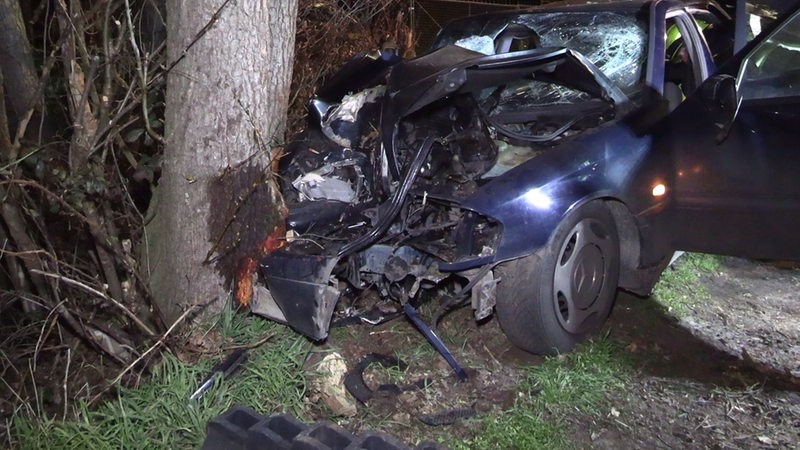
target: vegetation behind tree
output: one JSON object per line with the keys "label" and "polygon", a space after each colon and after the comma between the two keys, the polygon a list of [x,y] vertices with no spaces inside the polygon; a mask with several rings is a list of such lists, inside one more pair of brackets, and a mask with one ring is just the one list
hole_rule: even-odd
{"label": "vegetation behind tree", "polygon": [[[54,1],[26,2],[0,0],[0,319],[0,397],[11,404],[49,392],[45,402],[59,411],[76,398],[94,397],[113,383],[135,385],[164,348],[178,349],[186,343],[182,327],[204,312],[214,316],[229,301],[237,276],[251,282],[259,244],[280,225],[279,197],[269,189],[271,158],[286,138],[304,127],[305,103],[324,79],[355,53],[371,51],[388,41],[404,52],[414,46],[407,22],[408,2],[395,0],[299,1],[296,20],[291,5],[284,2],[255,13],[267,24],[235,22],[248,6],[230,0],[185,2],[190,11],[159,0]],[[55,374],[66,364],[88,389],[60,392]],[[219,85],[198,95],[197,86],[210,80]],[[165,252],[170,259],[157,261],[152,252]],[[179,169],[182,164],[194,164],[194,171]],[[209,130],[207,119],[223,125]],[[86,365],[94,369],[80,373],[77,368]],[[290,44],[267,49],[276,42]]]}

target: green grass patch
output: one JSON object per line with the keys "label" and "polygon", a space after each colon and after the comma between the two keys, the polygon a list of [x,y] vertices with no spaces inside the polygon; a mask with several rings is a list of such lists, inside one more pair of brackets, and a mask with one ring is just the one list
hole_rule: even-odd
{"label": "green grass patch", "polygon": [[196,365],[188,365],[168,353],[155,369],[151,379],[135,389],[120,388],[114,399],[92,410],[84,403],[79,404],[74,418],[69,420],[57,420],[19,414],[14,421],[16,439],[21,449],[58,448],[125,449],[152,448],[199,448],[205,437],[205,428],[207,421],[221,414],[234,404],[246,405],[265,415],[281,412],[289,412],[302,418],[304,413],[303,398],[306,384],[301,364],[309,346],[305,339],[282,326],[257,318],[223,314],[217,327],[227,343],[237,345],[255,342],[270,334],[275,336],[258,348],[252,349],[243,370],[229,380],[218,383],[199,401],[189,402],[188,398],[220,357],[203,361]]}
{"label": "green grass patch", "polygon": [[563,425],[542,413],[531,408],[519,406],[511,410],[497,415],[493,415],[481,421],[481,428],[480,435],[470,440],[453,445],[453,449],[552,449],[571,448],[565,440],[565,431]]}
{"label": "green grass patch", "polygon": [[713,255],[694,253],[685,253],[678,261],[665,270],[653,291],[652,297],[665,307],[669,312],[677,317],[685,316],[693,306],[706,300],[709,294],[705,286],[698,282],[702,275],[712,275],[720,270],[720,258]]}
{"label": "green grass patch", "polygon": [[532,400],[539,406],[558,412],[577,409],[589,413],[597,413],[604,402],[607,392],[624,389],[625,383],[626,363],[614,344],[604,338],[583,346],[577,351],[556,357],[548,358],[544,364],[530,369],[529,382],[538,393]]}
{"label": "green grass patch", "polygon": [[[306,339],[286,328],[261,319],[225,314],[209,331],[220,334],[226,345],[232,346],[256,342],[268,335],[275,336],[258,348],[250,350],[250,357],[241,373],[213,388],[199,402],[188,402],[188,396],[223,354],[190,366],[166,354],[148,381],[135,389],[121,388],[111,400],[95,408],[79,403],[72,419],[60,420],[20,413],[14,419],[14,439],[21,449],[56,448],[90,448],[94,449],[139,448],[198,448],[204,440],[206,423],[235,404],[248,405],[264,415],[287,412],[307,421],[304,399],[306,384],[302,363],[309,346]],[[623,391],[628,372],[623,353],[605,338],[579,347],[572,353],[546,359],[542,365],[526,368],[520,383],[518,398],[510,409],[473,420],[474,431],[469,438],[447,436],[447,431],[439,435],[452,449],[539,448],[573,448],[567,419],[580,415],[604,414],[610,393]],[[392,381],[405,379],[406,374],[396,368],[382,368],[380,375]],[[368,421],[371,427],[379,429],[392,417],[371,417]],[[425,344],[407,350],[413,355],[429,347]]]}
{"label": "green grass patch", "polygon": [[565,420],[567,416],[578,414],[593,415],[601,414],[611,393],[624,390],[629,373],[628,365],[623,355],[614,344],[604,338],[581,346],[571,353],[549,358],[541,365],[528,368],[526,379],[521,384],[519,397],[512,409],[475,421],[480,428],[475,437],[453,444],[453,449],[565,448],[573,448],[574,444],[567,438],[568,432]]}

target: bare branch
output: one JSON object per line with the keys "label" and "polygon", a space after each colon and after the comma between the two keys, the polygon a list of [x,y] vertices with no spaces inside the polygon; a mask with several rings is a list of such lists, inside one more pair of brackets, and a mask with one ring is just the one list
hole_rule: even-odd
{"label": "bare branch", "polygon": [[164,344],[167,338],[177,326],[181,323],[196,309],[197,305],[192,305],[179,316],[157,342],[142,354],[133,362],[120,372],[117,376],[108,386],[89,401],[91,405],[113,386],[117,384],[123,377],[127,373],[131,370],[146,357],[156,349]]}
{"label": "bare branch", "polygon": [[147,73],[142,64],[142,59],[138,45],[135,38],[133,25],[131,16],[131,12],[129,0],[125,0],[125,12],[128,25],[129,37],[131,45],[135,55],[135,59],[137,66],[137,71],[142,91],[142,115],[147,133],[151,137],[158,142],[164,144],[163,136],[157,133],[152,127],[149,117],[147,94]]}
{"label": "bare branch", "polygon": [[95,289],[79,281],[66,277],[62,275],[45,272],[34,268],[31,272],[41,275],[52,278],[80,288],[90,293],[106,300],[113,304],[123,312],[144,332],[149,336],[155,336],[155,333],[135,315],[132,311],[115,299],[102,292]]}

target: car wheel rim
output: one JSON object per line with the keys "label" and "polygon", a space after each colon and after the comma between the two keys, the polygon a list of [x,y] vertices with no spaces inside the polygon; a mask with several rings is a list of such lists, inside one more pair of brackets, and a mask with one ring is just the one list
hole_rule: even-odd
{"label": "car wheel rim", "polygon": [[608,233],[601,223],[593,219],[583,219],[570,230],[559,252],[554,274],[553,299],[557,317],[563,328],[571,333],[583,333],[594,318],[603,314],[607,302],[602,299],[603,292],[607,279],[610,266],[609,257],[612,253],[612,243]]}

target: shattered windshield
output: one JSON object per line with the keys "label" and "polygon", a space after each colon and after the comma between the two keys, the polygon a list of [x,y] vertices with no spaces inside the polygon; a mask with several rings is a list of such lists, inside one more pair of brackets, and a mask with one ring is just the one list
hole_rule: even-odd
{"label": "shattered windshield", "polygon": [[624,92],[633,92],[642,83],[647,50],[646,23],[633,13],[619,12],[594,12],[561,12],[524,14],[486,22],[468,21],[455,23],[443,30],[433,48],[439,48],[449,45],[457,45],[487,54],[516,50],[514,42],[522,43],[524,48],[533,45],[539,47],[566,47],[581,53],[594,64]]}

